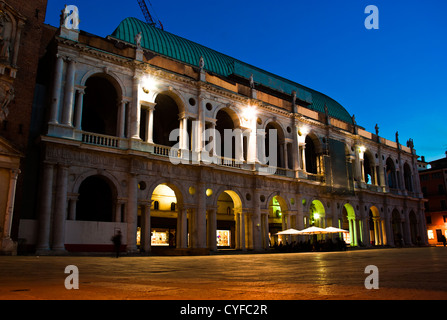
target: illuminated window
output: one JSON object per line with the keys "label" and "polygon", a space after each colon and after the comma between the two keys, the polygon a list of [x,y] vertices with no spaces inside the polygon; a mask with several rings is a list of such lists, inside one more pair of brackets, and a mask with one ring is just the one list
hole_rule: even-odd
{"label": "illuminated window", "polygon": [[434,238],[434,234],[433,230],[428,230],[428,238],[429,240],[433,240]]}
{"label": "illuminated window", "polygon": [[229,230],[217,230],[217,246],[220,247],[229,247],[230,245],[230,239],[231,239]]}

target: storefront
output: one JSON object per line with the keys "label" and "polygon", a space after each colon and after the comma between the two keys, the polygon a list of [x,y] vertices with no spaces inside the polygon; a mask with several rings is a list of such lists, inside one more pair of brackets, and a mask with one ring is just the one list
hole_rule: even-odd
{"label": "storefront", "polygon": [[217,247],[220,248],[230,248],[231,246],[231,231],[229,230],[217,230]]}

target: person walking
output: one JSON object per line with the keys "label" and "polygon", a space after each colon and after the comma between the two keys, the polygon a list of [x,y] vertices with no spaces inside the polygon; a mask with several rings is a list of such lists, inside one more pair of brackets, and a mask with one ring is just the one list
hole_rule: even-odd
{"label": "person walking", "polygon": [[118,231],[117,234],[112,237],[112,241],[114,245],[116,256],[117,259],[119,256],[120,251],[121,247],[122,238],[121,231]]}

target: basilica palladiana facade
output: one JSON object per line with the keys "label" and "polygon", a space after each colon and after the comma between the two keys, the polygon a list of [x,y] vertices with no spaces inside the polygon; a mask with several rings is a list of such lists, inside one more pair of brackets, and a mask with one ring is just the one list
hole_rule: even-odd
{"label": "basilica palladiana facade", "polygon": [[427,243],[423,202],[416,164],[418,157],[411,140],[402,145],[397,134],[391,141],[381,137],[377,126],[375,132],[367,132],[344,107],[324,94],[155,27],[134,18],[124,19],[110,36],[103,38],[67,26],[61,16],[61,27],[48,30],[53,34],[42,62],[50,74],[44,108],[44,127],[39,139],[40,155],[36,216],[21,217],[19,237],[25,240],[28,247],[41,254],[63,254],[69,252],[98,252],[111,250],[111,236],[120,231],[123,236],[123,249],[131,253],[170,249],[193,254],[213,252],[225,248],[247,251],[265,252],[277,241],[299,241],[300,237],[278,239],[275,233],[289,228],[302,229],[311,226],[344,228],[350,232],[342,235],[350,246],[410,246]]}

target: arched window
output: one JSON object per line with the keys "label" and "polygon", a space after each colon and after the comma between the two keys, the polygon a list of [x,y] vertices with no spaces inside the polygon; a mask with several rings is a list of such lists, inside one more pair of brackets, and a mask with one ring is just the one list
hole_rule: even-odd
{"label": "arched window", "polygon": [[92,176],[85,179],[81,184],[78,190],[79,196],[76,208],[76,220],[87,221],[94,221],[113,222],[113,211],[115,200],[115,198],[109,183],[101,176]]}
{"label": "arched window", "polygon": [[[276,162],[276,167],[284,168],[286,167],[286,163],[285,159],[287,151],[284,147],[285,141],[284,133],[281,128],[277,123],[271,122],[267,124],[265,130],[266,134],[265,143],[265,152],[266,156],[272,161]],[[271,141],[270,137],[271,133],[270,130],[276,130],[276,140]],[[270,159],[274,155],[271,155],[269,151],[276,152],[276,159]],[[271,146],[270,143],[274,143],[276,145]],[[269,163],[269,165],[274,165],[273,163]]]}
{"label": "arched window", "polygon": [[305,154],[306,172],[316,174],[318,174],[318,169],[316,147],[312,138],[308,136],[307,136],[305,140]]}
{"label": "arched window", "polygon": [[388,185],[389,189],[390,188],[396,189],[398,187],[397,184],[396,172],[394,163],[392,159],[390,158],[388,158],[386,162],[386,173]]}
{"label": "arched window", "polygon": [[372,159],[368,153],[365,153],[364,156],[364,167],[363,165],[364,171],[364,179],[367,184],[369,184],[376,185],[375,176],[374,163]]}
{"label": "arched window", "polygon": [[412,173],[409,165],[407,164],[409,163],[405,163],[404,166],[404,177],[405,189],[408,191],[413,192],[413,184]]}
{"label": "arched window", "polygon": [[176,209],[176,203],[172,202],[171,205],[171,211],[175,211]]}
{"label": "arched window", "polygon": [[[235,126],[233,121],[231,117],[226,111],[221,109],[218,112],[216,116],[216,130],[220,136],[220,146],[216,144],[216,151],[217,155],[228,158],[232,158],[232,159],[236,158],[236,152],[235,147],[236,143],[234,135],[232,136],[230,141],[226,141],[225,130],[234,130]],[[227,150],[225,150],[225,146],[227,146]],[[219,140],[216,140],[218,144]]]}
{"label": "arched window", "polygon": [[105,75],[94,75],[87,80],[83,103],[82,118],[81,126],[83,131],[113,136],[117,136],[117,122],[119,95],[115,84]]}
{"label": "arched window", "polygon": [[153,131],[153,140],[155,144],[173,147],[178,141],[170,141],[169,136],[172,131],[179,128],[179,109],[174,99],[167,95],[163,94],[158,94],[155,101],[156,105],[154,110]]}
{"label": "arched window", "polygon": [[154,201],[154,210],[159,210],[159,201]]}

